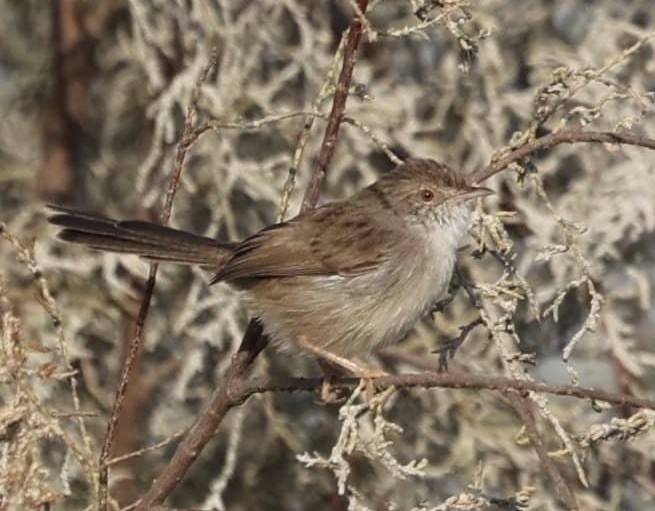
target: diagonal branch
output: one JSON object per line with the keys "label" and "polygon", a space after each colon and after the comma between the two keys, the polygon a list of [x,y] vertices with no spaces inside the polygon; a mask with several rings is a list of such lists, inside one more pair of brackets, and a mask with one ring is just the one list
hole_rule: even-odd
{"label": "diagonal branch", "polygon": [[[148,277],[136,320],[134,333],[122,368],[121,377],[104,437],[99,460],[99,472],[98,507],[99,511],[107,511],[109,496],[109,462],[117,427],[130,382],[143,342],[144,328],[156,282],[158,264],[151,264]],[[194,133],[193,126],[197,111],[197,105],[200,93],[200,87],[217,61],[217,50],[214,49],[208,63],[196,81],[185,117],[183,135],[177,147],[175,164],[169,177],[167,190],[163,208],[160,218],[162,224],[166,224],[170,217],[174,196],[178,187],[186,156]]]}
{"label": "diagonal branch", "polygon": [[532,413],[530,401],[523,398],[517,391],[511,391],[506,394],[507,399],[523,422],[525,427],[525,431],[538,456],[541,463],[551,480],[555,489],[555,493],[557,497],[567,510],[574,511],[579,509],[574,493],[567,484],[561,472],[554,461],[549,455],[542,439],[538,432],[535,420]]}
{"label": "diagonal branch", "polygon": [[620,144],[633,145],[655,150],[655,140],[645,137],[630,133],[603,132],[576,130],[562,130],[536,139],[514,150],[502,158],[492,162],[488,165],[473,172],[467,177],[472,182],[481,182],[502,170],[511,164],[519,161],[538,151],[549,149],[564,143],[568,144],[581,142],[594,143]]}
{"label": "diagonal branch", "polygon": [[[219,380],[216,388],[210,400],[174,453],[171,459],[163,471],[136,505],[136,511],[144,511],[161,504],[179,482],[211,438],[229,410],[233,407],[241,404],[249,396],[234,390],[242,385],[244,376],[252,363],[267,343],[263,336],[260,324],[255,319],[249,324],[239,349],[225,373]],[[326,176],[327,168],[333,156],[338,131],[344,116],[346,102],[362,31],[362,26],[359,16],[355,14],[346,38],[342,66],[336,86],[333,102],[322,145],[317,160],[317,165],[304,197],[302,210],[312,209],[317,202],[322,184]],[[359,7],[363,13],[367,5],[367,0],[359,0]]]}
{"label": "diagonal branch", "polygon": [[321,188],[326,176],[328,166],[333,156],[336,144],[337,135],[345,114],[345,106],[349,91],[358,48],[362,34],[362,22],[360,16],[366,9],[368,0],[358,0],[358,5],[360,12],[355,14],[348,32],[344,50],[342,67],[336,84],[334,97],[322,145],[317,160],[315,170],[305,192],[301,210],[305,211],[314,207],[318,200]]}

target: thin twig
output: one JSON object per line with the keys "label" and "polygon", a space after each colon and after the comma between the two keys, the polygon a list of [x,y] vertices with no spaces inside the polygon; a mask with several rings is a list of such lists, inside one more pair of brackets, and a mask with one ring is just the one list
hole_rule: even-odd
{"label": "thin twig", "polygon": [[530,407],[530,401],[523,398],[517,391],[511,391],[506,393],[506,398],[515,410],[517,414],[521,419],[525,427],[525,431],[538,456],[541,463],[551,480],[555,488],[556,497],[567,507],[565,508],[571,511],[579,509],[573,491],[569,487],[559,469],[549,454],[537,429],[536,423]]}
{"label": "thin twig", "polygon": [[[181,480],[184,475],[213,435],[227,413],[231,408],[242,403],[251,394],[242,394],[238,390],[244,383],[243,377],[251,364],[268,342],[263,337],[260,324],[253,320],[249,324],[239,349],[225,373],[218,381],[216,390],[188,433],[178,446],[170,461],[142,498],[131,509],[145,511],[162,504],[164,500]],[[343,63],[336,87],[331,112],[328,120],[324,138],[317,161],[317,166],[304,196],[302,210],[311,209],[317,203],[321,187],[326,175],[326,171],[333,154],[337,135],[343,116],[357,49],[360,41],[362,28],[359,18],[355,15],[351,24],[344,49]],[[367,0],[358,0],[362,12],[366,10]]]}
{"label": "thin twig", "polygon": [[218,49],[215,45],[211,51],[208,62],[198,78],[192,90],[189,104],[185,115],[183,133],[181,139],[176,148],[175,164],[168,181],[168,186],[162,212],[160,216],[160,223],[167,224],[170,217],[175,194],[178,187],[186,156],[189,148],[198,137],[195,133],[194,125],[196,118],[201,86],[204,83],[212,69],[217,65],[218,57]]}
{"label": "thin twig", "polygon": [[[280,223],[284,218],[288,209],[290,197],[295,187],[296,177],[305,149],[307,143],[316,118],[314,115],[307,115],[305,119],[303,126],[297,137],[291,163],[288,170],[288,174],[281,197],[279,212],[277,219]],[[333,87],[334,79],[339,60],[343,60],[343,53],[347,37],[345,33],[342,36],[338,47],[333,58],[332,64],[329,70],[322,86],[312,105],[312,111],[319,115],[319,109],[323,101],[327,99]]]}
{"label": "thin twig", "polygon": [[471,173],[468,178],[471,183],[479,183],[502,170],[511,164],[519,161],[533,153],[538,151],[552,148],[560,144],[566,143],[570,144],[580,142],[635,145],[655,150],[655,140],[645,137],[630,133],[603,132],[574,130],[562,130],[539,138],[514,150],[504,157],[492,162],[488,165]]}
{"label": "thin twig", "polygon": [[[416,373],[381,376],[370,380],[375,389],[382,390],[391,387],[414,388],[445,388],[479,390],[491,390],[506,392],[515,390],[523,392],[528,391],[608,402],[615,405],[626,405],[655,410],[655,399],[644,398],[571,385],[553,385],[526,380],[500,377],[492,377],[456,372],[441,373],[431,372]],[[324,378],[291,378],[274,380],[267,378],[255,378],[247,380],[243,380],[233,387],[230,398],[237,403],[241,403],[253,394],[268,392],[314,392],[320,389]],[[359,378],[344,377],[331,380],[331,387],[338,389],[353,389],[361,382]]]}
{"label": "thin twig", "polygon": [[107,465],[113,465],[132,458],[144,455],[145,454],[159,449],[169,444],[183,435],[187,430],[187,428],[185,428],[172,434],[162,441],[150,446],[125,454],[108,460]]}
{"label": "thin twig", "polygon": [[[142,344],[144,327],[156,281],[158,264],[151,264],[148,277],[136,321],[134,334],[122,370],[121,377],[104,438],[99,460],[99,480],[98,507],[99,511],[106,511],[108,506],[109,460],[117,427],[130,378],[134,369]],[[168,181],[168,186],[160,219],[162,224],[166,224],[170,217],[174,196],[178,186],[186,155],[190,146],[195,139],[193,126],[197,111],[197,104],[200,92],[200,87],[217,60],[217,50],[214,49],[207,65],[201,74],[193,89],[185,117],[183,134],[177,149],[175,163]]]}
{"label": "thin twig", "polygon": [[[324,139],[317,158],[316,167],[304,196],[301,210],[305,211],[313,208],[318,200],[323,183],[327,174],[327,169],[334,153],[337,135],[345,113],[345,107],[354,67],[356,60],[357,50],[362,36],[362,23],[359,15],[355,14],[350,27],[344,50],[343,64],[337,82],[332,107],[326,128]],[[365,12],[368,0],[357,0],[361,12]]]}
{"label": "thin twig", "polygon": [[473,330],[478,326],[484,324],[483,319],[479,317],[463,326],[459,327],[460,332],[457,337],[449,339],[433,351],[433,353],[439,353],[439,362],[438,371],[441,372],[448,369],[448,360],[453,358],[457,350],[463,344],[470,333]]}

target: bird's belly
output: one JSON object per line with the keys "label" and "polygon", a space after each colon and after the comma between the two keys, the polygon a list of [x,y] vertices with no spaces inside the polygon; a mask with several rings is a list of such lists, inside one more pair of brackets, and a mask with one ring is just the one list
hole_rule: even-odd
{"label": "bird's belly", "polygon": [[[252,312],[260,318],[273,345],[284,350],[297,351],[297,344],[299,339],[341,356],[347,357],[368,352],[403,339],[435,301],[443,297],[450,279],[450,271],[436,279],[424,276],[403,275],[392,281],[386,280],[387,286],[381,289],[376,283],[336,276],[330,277],[291,277],[260,283],[258,288],[251,289],[250,302]],[[315,279],[311,283],[306,279]]]}

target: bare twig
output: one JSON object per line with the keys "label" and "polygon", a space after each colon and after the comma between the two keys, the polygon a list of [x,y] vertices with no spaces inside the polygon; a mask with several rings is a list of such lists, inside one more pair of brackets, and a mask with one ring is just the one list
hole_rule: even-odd
{"label": "bare twig", "polygon": [[108,460],[107,465],[113,465],[132,458],[137,457],[161,448],[169,444],[177,439],[183,435],[188,429],[185,428],[172,434],[162,441],[148,447],[140,449],[136,451],[125,454]]}
{"label": "bare twig", "polygon": [[506,392],[507,399],[523,422],[525,427],[525,431],[537,454],[542,465],[553,483],[557,497],[566,507],[570,511],[579,509],[573,492],[569,487],[559,469],[555,463],[550,457],[537,428],[530,406],[530,401],[521,397],[519,393],[515,391]]}
{"label": "bare twig", "polygon": [[[353,18],[345,44],[342,68],[337,81],[334,98],[323,141],[317,160],[315,170],[305,192],[301,210],[303,211],[313,208],[318,200],[321,188],[327,174],[327,169],[334,153],[337,135],[345,113],[345,106],[351,81],[358,48],[362,33],[362,23],[360,16],[356,14]],[[365,12],[368,0],[358,0],[360,12]]]}
{"label": "bare twig", "polygon": [[510,165],[538,151],[552,148],[560,144],[566,143],[570,144],[579,142],[635,145],[655,150],[655,140],[634,134],[628,133],[604,132],[573,130],[562,130],[536,139],[514,150],[504,157],[492,162],[488,165],[471,173],[468,177],[469,181],[473,183],[483,181]]}
{"label": "bare twig", "polygon": [[162,224],[166,224],[170,217],[174,198],[179,182],[183,168],[184,162],[190,147],[198,136],[195,132],[194,125],[197,113],[197,104],[199,99],[201,86],[204,83],[212,69],[217,65],[218,55],[218,48],[214,47],[211,52],[208,62],[198,78],[191,93],[190,101],[186,112],[182,137],[176,148],[175,164],[168,181],[168,186],[162,212],[160,216],[160,220]]}
{"label": "bare twig", "polygon": [[[109,460],[117,426],[131,375],[136,364],[142,345],[144,327],[156,281],[158,264],[151,264],[149,273],[136,321],[134,334],[123,367],[120,382],[104,438],[99,460],[99,481],[98,510],[106,511],[108,504],[108,490]],[[169,179],[163,210],[160,216],[161,223],[165,225],[170,217],[174,196],[178,186],[186,155],[193,141],[198,137],[194,135],[194,123],[197,111],[197,102],[199,97],[201,85],[216,62],[218,53],[214,50],[207,65],[195,85],[191,95],[191,99],[186,113],[183,134],[177,149],[175,163]]]}
{"label": "bare twig", "polygon": [[[295,187],[296,177],[303,154],[316,118],[314,115],[307,115],[302,128],[297,137],[292,159],[291,163],[288,170],[288,175],[283,189],[278,217],[278,221],[282,221],[287,213],[290,197],[292,192]],[[312,111],[317,113],[322,102],[328,98],[333,86],[334,78],[339,60],[343,58],[343,53],[347,34],[343,33],[339,46],[333,58],[332,65],[329,70],[322,86],[312,105]]]}
{"label": "bare twig", "polygon": [[[246,333],[239,349],[225,373],[219,380],[215,391],[205,408],[180,444],[159,478],[155,480],[150,488],[139,502],[134,505],[137,510],[144,511],[161,504],[178,483],[210,439],[229,410],[243,402],[250,394],[242,394],[236,391],[243,383],[243,377],[251,364],[268,342],[262,336],[261,326],[254,320],[248,326]],[[304,196],[302,210],[312,209],[317,203],[321,187],[326,175],[326,171],[333,154],[337,135],[343,117],[356,54],[361,37],[362,27],[359,17],[355,15],[351,24],[344,48],[343,64],[339,76],[322,146],[317,161],[317,166]],[[365,11],[368,0],[359,0],[360,10]]]}
{"label": "bare twig", "polygon": [[453,358],[455,353],[464,342],[472,330],[473,330],[479,325],[484,324],[483,319],[479,317],[465,325],[460,327],[460,334],[456,337],[448,340],[432,352],[439,354],[439,364],[438,369],[440,372],[448,369],[448,360]]}
{"label": "bare twig", "polygon": [[[645,398],[570,385],[551,385],[528,380],[483,376],[464,373],[451,372],[445,373],[424,372],[420,373],[401,374],[378,377],[371,380],[372,385],[379,390],[394,387],[412,388],[416,387],[427,388],[446,388],[480,390],[494,390],[504,392],[513,390],[526,391],[581,398],[596,401],[603,401],[617,405],[628,405],[640,408],[655,409],[655,399]],[[275,392],[317,391],[322,384],[323,378],[293,378],[274,380],[265,377],[241,381],[232,388],[231,399],[240,404],[254,393]],[[360,378],[335,378],[330,385],[336,389],[343,388],[351,389],[359,384]]]}

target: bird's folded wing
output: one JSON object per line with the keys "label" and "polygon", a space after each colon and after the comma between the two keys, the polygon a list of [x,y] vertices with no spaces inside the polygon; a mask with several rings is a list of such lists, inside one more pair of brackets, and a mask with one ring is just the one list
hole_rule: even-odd
{"label": "bird's folded wing", "polygon": [[392,229],[372,222],[365,214],[356,212],[344,213],[341,203],[333,203],[281,224],[277,224],[263,230],[239,244],[233,256],[213,279],[211,283],[241,279],[310,275],[336,275],[351,277],[374,271],[388,259],[389,248],[395,239]]}

